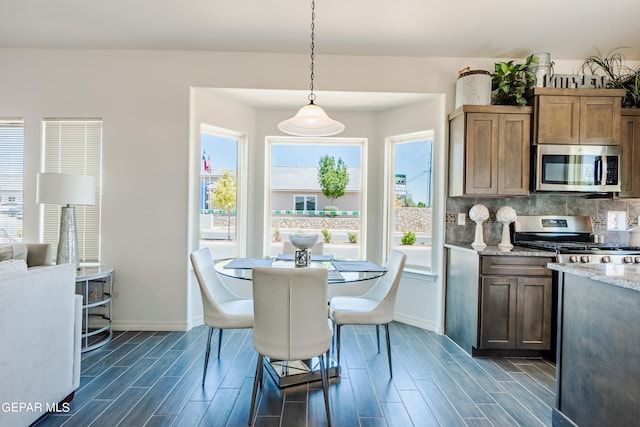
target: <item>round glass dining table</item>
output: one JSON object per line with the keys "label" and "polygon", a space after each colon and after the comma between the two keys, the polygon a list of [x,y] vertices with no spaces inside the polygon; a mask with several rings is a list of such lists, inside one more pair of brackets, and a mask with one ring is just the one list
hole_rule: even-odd
{"label": "round glass dining table", "polygon": [[305,267],[296,267],[294,260],[284,257],[276,257],[274,258],[233,258],[220,260],[215,263],[215,270],[221,275],[233,278],[247,280],[252,280],[252,268],[258,266],[266,266],[282,268],[326,268],[329,274],[328,279],[329,285],[334,284],[359,282],[378,278],[382,276],[386,273],[386,268],[369,261],[359,260],[336,260],[326,257],[319,259],[311,259],[310,265]]}

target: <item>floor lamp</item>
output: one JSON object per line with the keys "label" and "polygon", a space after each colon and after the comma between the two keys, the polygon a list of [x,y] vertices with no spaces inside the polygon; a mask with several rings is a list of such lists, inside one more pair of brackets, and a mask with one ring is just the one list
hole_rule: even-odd
{"label": "floor lamp", "polygon": [[77,236],[74,205],[93,205],[95,201],[95,180],[93,176],[58,173],[37,173],[37,204],[53,204],[62,205],[61,214],[60,231],[57,251],[56,264],[72,263],[79,268],[79,260],[77,242]]}

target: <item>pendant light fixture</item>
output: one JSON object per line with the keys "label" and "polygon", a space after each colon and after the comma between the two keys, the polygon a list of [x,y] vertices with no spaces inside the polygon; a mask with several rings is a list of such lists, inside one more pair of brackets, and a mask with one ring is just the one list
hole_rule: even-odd
{"label": "pendant light fixture", "polygon": [[314,83],[314,53],[315,43],[315,0],[312,0],[311,7],[312,12],[311,17],[311,38],[310,93],[308,97],[310,103],[299,109],[295,116],[283,121],[278,124],[278,129],[285,133],[298,136],[328,136],[337,134],[343,131],[346,127],[342,123],[334,120],[329,117],[322,108],[315,104]]}

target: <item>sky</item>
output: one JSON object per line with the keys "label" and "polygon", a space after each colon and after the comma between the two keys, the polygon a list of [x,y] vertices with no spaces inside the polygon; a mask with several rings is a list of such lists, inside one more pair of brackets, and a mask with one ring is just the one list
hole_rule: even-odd
{"label": "sky", "polygon": [[[396,144],[394,173],[406,175],[408,192],[416,203],[421,201],[426,203],[429,196],[427,189],[431,187],[430,179],[431,173],[432,140],[401,143]],[[319,158],[326,154],[342,159],[348,167],[360,167],[360,145],[317,144],[293,143],[291,144],[272,144],[271,158],[273,166],[294,166],[309,167],[318,166]],[[235,170],[237,162],[237,141],[234,139],[203,133],[201,137],[201,148],[208,155],[211,169],[228,169]]]}

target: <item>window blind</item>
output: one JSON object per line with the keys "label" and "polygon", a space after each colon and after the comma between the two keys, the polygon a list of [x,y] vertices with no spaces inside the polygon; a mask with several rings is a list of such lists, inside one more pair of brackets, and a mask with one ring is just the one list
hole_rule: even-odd
{"label": "window blind", "polygon": [[23,120],[13,119],[0,119],[0,242],[10,242],[21,241],[22,231],[23,180],[24,124]]}
{"label": "window blind", "polygon": [[[43,172],[68,173],[94,176],[96,184],[95,204],[90,206],[75,206],[79,261],[85,263],[100,263],[101,205],[101,185],[102,121],[98,119],[85,120],[55,119],[45,119],[43,123],[44,131],[44,141]],[[43,222],[43,241],[51,244],[56,250],[53,255],[55,259],[59,234],[60,218],[60,207],[53,205],[44,205]]]}

